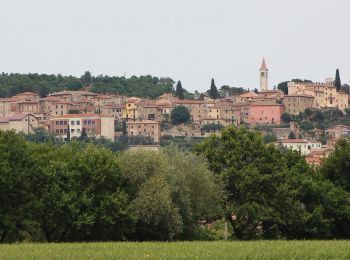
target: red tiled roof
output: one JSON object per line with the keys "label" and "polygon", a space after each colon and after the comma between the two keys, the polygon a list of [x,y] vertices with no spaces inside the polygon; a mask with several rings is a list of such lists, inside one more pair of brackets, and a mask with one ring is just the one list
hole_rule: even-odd
{"label": "red tiled roof", "polygon": [[144,124],[159,124],[159,122],[151,120],[142,120],[140,121],[128,121],[127,124],[141,124],[139,123]]}
{"label": "red tiled roof", "polygon": [[283,143],[309,143],[309,141],[305,139],[286,139],[281,141]]}

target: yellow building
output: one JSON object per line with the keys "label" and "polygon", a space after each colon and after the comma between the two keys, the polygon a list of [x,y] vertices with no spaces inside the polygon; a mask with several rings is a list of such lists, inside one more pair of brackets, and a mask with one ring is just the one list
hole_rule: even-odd
{"label": "yellow building", "polygon": [[337,108],[343,111],[348,107],[348,94],[340,91],[337,91],[335,86],[331,84],[327,83],[328,84],[322,83],[304,83],[288,82],[288,94],[291,95],[300,94],[314,96],[314,108]]}
{"label": "yellow building", "polygon": [[139,104],[140,106],[141,99],[136,97],[132,97],[125,100],[125,109],[123,112],[123,119],[129,120],[130,119],[135,120],[141,117],[139,108],[140,109]]}

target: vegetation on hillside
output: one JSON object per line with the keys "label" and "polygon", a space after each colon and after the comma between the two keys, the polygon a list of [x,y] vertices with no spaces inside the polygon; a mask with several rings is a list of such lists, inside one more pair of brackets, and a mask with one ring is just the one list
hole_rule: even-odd
{"label": "vegetation on hillside", "polygon": [[0,97],[10,97],[23,92],[33,92],[38,94],[42,97],[53,92],[65,90],[77,90],[88,89],[93,92],[100,93],[119,94],[129,96],[136,96],[146,98],[155,98],[165,93],[169,93],[173,92],[173,87],[174,81],[169,78],[161,78],[150,76],[141,76],[139,77],[133,76],[129,78],[103,75],[95,76],[91,76],[90,72],[84,72],[86,73],[79,78],[74,76],[63,76],[60,74],[55,75],[37,74],[18,74],[20,73],[10,74],[4,73],[0,74]]}

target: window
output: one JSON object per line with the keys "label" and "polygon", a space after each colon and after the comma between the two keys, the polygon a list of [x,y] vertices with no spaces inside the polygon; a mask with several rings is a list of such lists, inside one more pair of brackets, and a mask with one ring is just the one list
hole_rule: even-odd
{"label": "window", "polygon": [[63,108],[63,105],[61,105],[61,108]]}
{"label": "window", "polygon": [[64,121],[64,125],[67,125],[68,122],[66,121]]}
{"label": "window", "polygon": [[83,123],[85,126],[87,124],[87,120],[84,120]]}
{"label": "window", "polygon": [[56,125],[59,125],[59,121],[56,121]]}
{"label": "window", "polygon": [[76,122],[76,125],[80,125],[80,121],[78,119]]}
{"label": "window", "polygon": [[59,133],[59,131],[60,130],[56,129],[56,133]]}
{"label": "window", "polygon": [[75,123],[75,121],[71,121],[71,125],[74,125]]}
{"label": "window", "polygon": [[63,125],[63,121],[60,121],[59,124],[62,125]]}
{"label": "window", "polygon": [[75,129],[71,129],[71,133],[74,133],[75,131]]}

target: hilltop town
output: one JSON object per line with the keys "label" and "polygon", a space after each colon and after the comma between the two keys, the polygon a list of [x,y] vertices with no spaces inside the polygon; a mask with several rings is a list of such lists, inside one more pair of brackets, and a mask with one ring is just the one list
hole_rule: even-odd
{"label": "hilltop town", "polygon": [[[220,134],[220,129],[230,126],[238,127],[244,125],[262,132],[266,138],[267,142],[274,142],[285,147],[301,151],[309,163],[319,164],[322,158],[328,155],[339,137],[350,134],[350,126],[339,124],[332,124],[326,129],[317,129],[317,127],[303,127],[301,121],[308,115],[314,118],[316,113],[322,113],[348,114],[349,94],[336,88],[331,78],[322,83],[288,81],[288,94],[284,93],[281,89],[269,89],[268,78],[269,72],[264,59],[260,68],[260,91],[248,92],[235,95],[225,95],[215,99],[207,93],[198,94],[195,99],[187,99],[176,93],[165,93],[157,98],[151,99],[112,94],[100,94],[82,90],[66,90],[50,93],[44,97],[40,97],[38,93],[26,92],[20,93],[12,97],[0,99],[0,129],[4,130],[13,129],[18,132],[32,133],[39,128],[43,128],[51,134],[65,141],[69,141],[84,135],[97,138],[102,137],[112,140],[124,135],[141,140],[138,144],[146,144],[150,147],[158,147],[162,139],[182,137],[195,138],[207,137],[212,134]],[[175,122],[172,117],[173,112],[180,107],[185,107],[189,115],[178,115],[185,117],[183,121]]]}

